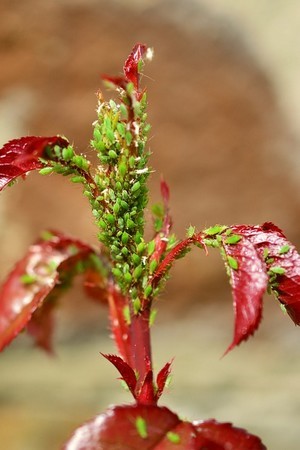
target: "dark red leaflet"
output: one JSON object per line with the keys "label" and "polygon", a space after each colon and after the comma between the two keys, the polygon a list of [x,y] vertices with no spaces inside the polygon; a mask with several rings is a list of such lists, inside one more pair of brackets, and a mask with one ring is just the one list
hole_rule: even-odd
{"label": "dark red leaflet", "polygon": [[46,158],[45,151],[47,147],[53,147],[57,145],[63,148],[67,147],[69,144],[67,140],[59,136],[45,137],[28,136],[10,141],[4,145],[0,151],[0,191],[9,183],[20,176],[25,176],[28,171],[42,168],[43,166],[39,159],[42,157]]}
{"label": "dark red leaflet", "polygon": [[62,449],[67,450],[174,450],[266,450],[260,439],[242,429],[233,427],[230,423],[219,423],[213,420],[192,423],[180,420],[178,416],[165,407],[138,405],[112,407],[102,414],[78,428]]}
{"label": "dark red leaflet", "polygon": [[227,257],[234,258],[238,266],[235,270],[228,265],[231,281],[235,321],[234,337],[232,342],[225,353],[231,350],[254,333],[258,327],[262,316],[262,302],[263,296],[267,288],[268,279],[264,262],[261,259],[256,249],[249,239],[243,236],[239,242],[235,244],[226,244],[226,236],[223,236],[223,245]]}
{"label": "dark red leaflet", "polygon": [[238,234],[242,233],[252,242],[260,256],[261,259],[265,261],[266,267],[270,275],[272,275],[272,271],[282,267],[284,274],[277,273],[275,284],[271,285],[272,289],[278,297],[279,301],[283,304],[291,318],[296,325],[300,325],[300,256],[294,245],[289,242],[280,229],[271,223],[266,223],[261,226],[236,226],[232,228]]}
{"label": "dark red leaflet", "polygon": [[[49,334],[52,329],[51,318],[46,319],[47,312],[52,311],[50,304],[51,298],[47,298],[60,283],[60,276],[69,272],[78,262],[86,259],[94,250],[88,245],[80,241],[56,232],[51,232],[51,240],[41,240],[30,246],[26,255],[20,260],[9,274],[0,291],[0,350],[10,343],[26,326],[32,318],[35,312],[34,321],[29,330],[37,339],[37,343],[50,350]],[[46,299],[44,311],[42,305]]]}

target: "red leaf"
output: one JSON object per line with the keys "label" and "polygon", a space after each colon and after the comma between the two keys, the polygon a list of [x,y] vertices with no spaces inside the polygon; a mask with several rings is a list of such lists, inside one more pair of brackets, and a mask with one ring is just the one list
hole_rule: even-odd
{"label": "red leaf", "polygon": [[[37,337],[37,343],[44,346],[46,348],[50,348],[48,332],[50,333],[52,327],[50,321],[44,330],[42,327],[45,322],[45,317],[46,311],[42,311],[36,312],[42,305],[43,302],[46,298],[61,281],[61,276],[69,272],[75,265],[79,261],[86,259],[94,251],[89,245],[59,233],[51,233],[49,240],[40,240],[30,247],[24,258],[18,262],[13,270],[8,276],[0,291],[0,350],[10,343],[23,329],[29,322],[35,312],[34,324],[30,329],[32,333]],[[45,304],[47,309],[50,307]]]}
{"label": "red leaf", "polygon": [[149,370],[146,374],[143,381],[140,389],[137,395],[137,398],[138,404],[149,405],[153,405],[157,403],[157,397],[154,392],[153,379],[153,371]]}
{"label": "red leaf", "polygon": [[147,46],[142,44],[136,44],[133,48],[130,54],[125,62],[123,69],[124,77],[116,76],[102,75],[103,80],[113,84],[118,87],[125,90],[128,83],[132,82],[136,91],[138,100],[139,100],[141,95],[139,91],[139,81],[140,77],[139,68],[139,63],[142,59],[147,49]]}
{"label": "red leaf", "polygon": [[262,299],[269,282],[271,290],[275,293],[279,300],[284,306],[295,324],[300,325],[300,257],[296,249],[286,238],[281,230],[272,223],[266,223],[261,226],[249,226],[241,225],[230,227],[233,234],[242,237],[236,244],[225,243],[230,239],[225,232],[222,236],[223,244],[227,256],[237,263],[237,268],[230,268],[231,282],[233,291],[235,315],[235,330],[233,342],[229,347],[228,351],[255,332],[260,322],[262,314]]}
{"label": "red leaf", "polygon": [[208,420],[203,422],[194,422],[194,425],[200,437],[203,438],[203,437],[216,444],[221,447],[215,447],[225,450],[266,450],[266,448],[258,437],[250,434],[243,429],[234,427],[229,423],[219,423],[214,420]]}
{"label": "red leaf", "polygon": [[183,252],[187,250],[195,241],[194,237],[188,238],[182,241],[181,241],[170,250],[161,262],[154,273],[151,281],[153,286],[157,286],[157,285],[162,278],[170,268],[175,259],[180,258]]}
{"label": "red leaf", "polygon": [[229,424],[220,424],[212,420],[199,423],[193,423],[182,421],[175,414],[165,407],[138,405],[118,406],[111,408],[104,413],[77,429],[71,438],[64,446],[64,450],[170,450],[175,448],[181,450],[265,450],[265,447],[258,438],[241,429],[233,427]]}
{"label": "red leaf", "polygon": [[45,153],[46,147],[53,147],[57,145],[63,148],[67,147],[69,144],[67,140],[59,136],[45,137],[28,136],[13,140],[4,145],[0,152],[0,191],[9,183],[19,176],[24,176],[29,171],[42,168],[43,164],[39,160],[40,157],[46,157]]}
{"label": "red leaf", "polygon": [[[300,325],[300,256],[296,249],[286,238],[281,230],[272,223],[266,223],[259,227],[249,227],[241,226],[232,228],[238,233],[243,233],[254,245],[261,257],[265,262],[267,269],[271,275],[275,276],[275,284],[271,282],[271,288],[277,295],[279,300],[284,306],[293,321],[296,325]],[[279,268],[283,269],[284,273],[275,275]]]}
{"label": "red leaf", "polygon": [[156,399],[158,400],[160,397],[164,389],[168,378],[171,372],[171,368],[172,362],[173,361],[166,363],[164,367],[162,368],[158,374],[156,379],[157,387]]}
{"label": "red leaf", "polygon": [[[265,265],[252,242],[243,236],[240,241],[232,245],[226,243],[226,236],[223,236],[223,243],[227,258],[232,258],[232,261],[237,261],[237,268],[233,268],[228,265],[231,280],[235,319],[235,324],[234,337],[232,342],[225,353],[227,353],[255,332],[259,325],[262,315],[262,299],[267,287],[268,279]],[[242,235],[241,232],[236,234]]]}
{"label": "red leaf", "polygon": [[139,71],[139,63],[142,59],[147,49],[147,46],[142,44],[138,43],[133,48],[131,52],[124,65],[123,69],[126,80],[133,83],[134,86],[137,92],[139,89],[139,80],[140,76]]}
{"label": "red leaf", "polygon": [[102,355],[103,356],[115,366],[121,375],[123,380],[125,381],[128,387],[134,398],[136,398],[136,394],[135,390],[137,383],[136,375],[135,375],[134,371],[123,359],[116,355],[106,354],[101,353]]}
{"label": "red leaf", "polygon": [[27,325],[27,329],[28,333],[32,336],[36,345],[50,354],[53,354],[52,339],[53,332],[54,326],[54,319],[53,315],[56,304],[55,299],[49,298],[44,301],[43,305],[38,308],[33,314],[30,320]]}

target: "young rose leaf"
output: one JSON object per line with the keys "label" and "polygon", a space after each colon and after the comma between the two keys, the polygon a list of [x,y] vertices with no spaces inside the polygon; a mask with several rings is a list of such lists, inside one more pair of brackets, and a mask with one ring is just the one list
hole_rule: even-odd
{"label": "young rose leaf", "polygon": [[133,87],[137,93],[138,101],[142,95],[139,91],[140,69],[140,64],[147,50],[147,46],[142,44],[136,44],[133,48],[130,54],[125,62],[123,69],[124,77],[115,77],[106,75],[102,75],[102,79],[106,82],[111,83],[115,86],[119,87],[125,90],[128,85],[128,83],[132,83]]}
{"label": "young rose leaf", "polygon": [[300,256],[296,249],[286,238],[281,230],[272,223],[266,223],[260,226],[252,226],[238,225],[230,228],[232,233],[228,236],[222,234],[222,241],[231,280],[234,301],[235,319],[235,329],[233,341],[227,350],[227,352],[254,333],[258,327],[262,316],[262,299],[267,287],[274,293],[291,317],[295,324],[300,325]]}
{"label": "young rose leaf", "polygon": [[162,368],[158,374],[156,379],[157,389],[156,396],[157,400],[159,399],[162,394],[168,379],[171,373],[171,366],[173,361],[166,363],[164,367]]}
{"label": "young rose leaf", "polygon": [[220,424],[213,420],[193,423],[183,421],[175,414],[166,408],[152,405],[130,405],[113,407],[77,429],[73,435],[63,448],[65,450],[153,450],[206,450],[266,450],[260,439],[239,428],[235,428],[228,424]]}
{"label": "young rose leaf", "polygon": [[134,46],[131,52],[124,65],[123,69],[125,77],[128,82],[132,82],[136,90],[139,91],[139,84],[140,72],[139,65],[143,57],[147,50],[147,46],[139,43]]}
{"label": "young rose leaf", "polygon": [[47,240],[42,239],[30,246],[26,255],[16,265],[7,278],[0,290],[0,351],[9,344],[29,323],[32,318],[33,322],[28,329],[34,336],[39,344],[49,351],[50,341],[52,328],[51,317],[46,318],[48,312],[52,313],[52,305],[53,297],[63,287],[68,285],[69,279],[76,270],[76,264],[86,261],[94,250],[88,245],[80,241],[56,232],[52,232],[47,235]]}
{"label": "young rose leaf", "polygon": [[155,268],[161,260],[163,255],[164,254],[168,244],[168,240],[170,232],[172,225],[172,219],[169,210],[169,202],[170,194],[169,187],[162,177],[160,185],[161,194],[163,201],[163,206],[156,205],[157,212],[159,216],[158,220],[159,222],[159,227],[160,228],[156,229],[156,234],[152,242],[154,247],[151,253],[150,262],[150,272],[152,273],[151,267],[151,263],[155,264]]}
{"label": "young rose leaf", "polygon": [[226,353],[254,333],[258,327],[262,316],[262,298],[267,288],[268,280],[265,265],[252,242],[240,233],[241,239],[233,244],[228,244],[227,237],[223,235],[223,247],[225,251],[225,258],[227,262],[231,282],[235,317],[235,324],[234,337],[232,342],[225,353]]}
{"label": "young rose leaf", "polygon": [[37,346],[44,350],[49,354],[53,354],[52,339],[54,327],[54,312],[56,305],[56,297],[54,293],[55,289],[54,288],[53,294],[48,297],[40,307],[36,309],[27,325],[27,331],[34,341],[36,346]]}
{"label": "young rose leaf", "polygon": [[213,419],[201,422],[193,422],[199,437],[208,439],[208,441],[220,446],[221,449],[228,450],[234,449],[235,450],[266,450],[266,448],[259,438],[250,434],[243,429],[234,427],[229,423],[219,423]]}
{"label": "young rose leaf", "polygon": [[45,137],[28,136],[10,141],[4,145],[0,151],[0,191],[8,184],[20,176],[25,176],[30,171],[37,169],[41,169],[43,165],[40,161],[40,157],[47,158],[46,153],[47,148],[52,148],[57,145],[61,148],[66,148],[69,144],[67,140],[59,136]]}
{"label": "young rose leaf", "polygon": [[282,231],[272,223],[265,223],[261,226],[237,226],[233,228],[236,233],[242,234],[252,242],[261,258],[265,263],[269,278],[269,283],[271,291],[275,294],[278,299],[283,305],[291,318],[296,325],[300,325],[300,256],[296,249],[286,238]]}
{"label": "young rose leaf", "polygon": [[123,359],[116,355],[106,354],[101,353],[103,357],[104,357],[114,365],[117,369],[121,375],[123,380],[124,380],[128,387],[134,398],[136,398],[136,391],[135,391],[137,383],[137,379],[134,371]]}

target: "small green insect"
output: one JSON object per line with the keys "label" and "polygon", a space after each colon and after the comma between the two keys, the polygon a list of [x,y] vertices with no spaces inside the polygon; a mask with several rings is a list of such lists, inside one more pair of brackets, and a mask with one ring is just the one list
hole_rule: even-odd
{"label": "small green insect", "polygon": [[139,415],[136,419],[135,423],[136,429],[139,435],[142,439],[146,439],[148,437],[147,426],[145,419],[144,419],[140,416]]}
{"label": "small green insect", "polygon": [[166,436],[167,438],[171,443],[178,444],[180,443],[180,437],[177,433],[170,431],[168,432],[167,432]]}

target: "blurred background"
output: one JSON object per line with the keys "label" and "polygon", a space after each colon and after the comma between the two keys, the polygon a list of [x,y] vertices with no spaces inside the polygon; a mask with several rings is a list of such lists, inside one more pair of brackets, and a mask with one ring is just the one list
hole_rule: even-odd
{"label": "blurred background", "polygon": [[[149,93],[149,118],[153,126],[149,144],[152,152],[151,165],[155,170],[150,182],[151,202],[159,201],[159,180],[162,173],[170,186],[174,231],[181,237],[191,223],[199,229],[215,224],[275,222],[299,248],[300,94],[299,82],[300,58],[297,40],[300,23],[300,4],[291,0],[237,2],[233,0],[109,0],[43,0],[2,0],[0,4],[0,143],[25,135],[66,135],[79,151],[93,158],[89,145],[96,108],[96,92],[101,85],[100,73],[118,74],[134,43],[142,42],[154,47],[155,59],[147,65],[143,82]],[[224,358],[220,358],[231,339],[232,327],[231,297],[223,265],[218,254],[211,253],[208,258],[195,251],[177,264],[160,304],[161,314],[153,330],[154,355],[157,369],[174,356],[174,381],[161,402],[189,419],[214,417],[221,421],[230,421],[260,435],[269,450],[299,449],[300,381],[299,333],[272,298],[265,298],[265,319],[255,338]],[[26,336],[18,338],[0,357],[0,447],[12,450],[47,450],[59,448],[77,424],[102,411],[111,403],[131,401],[118,384],[116,371],[98,355],[114,351],[109,335],[106,311],[84,301],[78,282],[62,303],[56,336],[56,358],[50,358],[33,348]],[[3,192],[0,199],[1,246],[0,275],[1,280],[42,229],[53,227],[91,242],[96,242],[96,231],[87,202],[78,188],[59,176],[42,177],[31,173],[27,180]]]}

